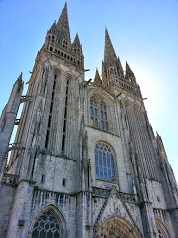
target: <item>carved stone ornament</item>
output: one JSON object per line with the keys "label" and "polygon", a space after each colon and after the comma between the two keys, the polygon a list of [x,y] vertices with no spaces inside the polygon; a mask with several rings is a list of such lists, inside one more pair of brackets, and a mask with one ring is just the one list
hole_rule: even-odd
{"label": "carved stone ornament", "polygon": [[127,221],[120,217],[115,216],[108,219],[101,224],[100,225],[97,230],[96,238],[139,238],[140,236],[133,226]]}

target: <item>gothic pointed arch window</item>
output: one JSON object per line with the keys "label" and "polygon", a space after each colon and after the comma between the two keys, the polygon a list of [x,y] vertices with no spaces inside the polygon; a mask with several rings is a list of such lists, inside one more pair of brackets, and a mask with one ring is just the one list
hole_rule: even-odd
{"label": "gothic pointed arch window", "polygon": [[95,173],[96,179],[99,179],[109,181],[113,181],[115,178],[115,172],[114,157],[114,153],[112,147],[107,144],[103,142],[98,142],[95,147]]}
{"label": "gothic pointed arch window", "polygon": [[64,238],[65,236],[65,232],[63,224],[62,219],[60,219],[58,215],[53,211],[55,210],[48,208],[50,209],[46,209],[42,212],[40,214],[37,218],[33,227],[32,234],[31,238]]}
{"label": "gothic pointed arch window", "polygon": [[108,117],[107,112],[107,107],[105,102],[100,98],[91,97],[90,102],[90,125],[97,128],[107,131],[109,131]]}

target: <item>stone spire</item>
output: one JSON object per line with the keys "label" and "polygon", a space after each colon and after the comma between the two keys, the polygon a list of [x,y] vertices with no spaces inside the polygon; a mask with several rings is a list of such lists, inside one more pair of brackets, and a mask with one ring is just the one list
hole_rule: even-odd
{"label": "stone spire", "polygon": [[56,29],[56,20],[55,20],[48,32],[49,33],[53,33]]}
{"label": "stone spire", "polygon": [[57,25],[58,29],[63,35],[66,41],[67,40],[69,43],[70,41],[70,31],[68,17],[67,7],[67,3],[65,1],[65,4],[59,19]]}
{"label": "stone spire", "polygon": [[125,79],[130,81],[131,82],[135,83],[136,81],[136,80],[135,76],[133,72],[130,68],[130,67],[127,62],[126,60],[126,70]]}
{"label": "stone spire", "polygon": [[21,72],[19,76],[16,81],[16,82],[24,84],[23,83],[22,77],[23,73]]}
{"label": "stone spire", "polygon": [[74,40],[73,43],[73,45],[80,47],[81,46],[78,34],[77,32]]}
{"label": "stone spire", "polygon": [[98,69],[96,67],[96,71],[94,80],[93,85],[101,85],[102,82],[100,77]]}
{"label": "stone spire", "polygon": [[80,43],[79,37],[77,32],[74,40],[72,44],[72,46],[73,52],[80,56],[82,56],[82,45]]}
{"label": "stone spire", "polygon": [[123,79],[124,77],[124,73],[123,69],[119,56],[118,57],[116,63],[118,71],[119,77]]}
{"label": "stone spire", "polygon": [[107,29],[105,27],[105,41],[104,56],[104,60],[105,64],[108,60],[108,59],[112,60],[116,60],[117,58],[116,53],[115,55],[115,51],[114,49],[111,41],[110,38],[109,34]]}
{"label": "stone spire", "polygon": [[77,57],[79,58],[80,64],[83,68],[84,62],[84,58],[82,50],[82,46],[80,42],[80,40],[77,32],[74,40],[72,44],[72,54],[73,52],[76,56]]}
{"label": "stone spire", "polygon": [[117,78],[121,78],[122,79],[124,78],[124,74],[123,70],[119,57],[117,58],[114,48],[110,39],[110,37],[107,29],[105,29],[105,39],[104,56],[104,60],[102,64],[102,75],[103,83],[105,84],[114,80]]}

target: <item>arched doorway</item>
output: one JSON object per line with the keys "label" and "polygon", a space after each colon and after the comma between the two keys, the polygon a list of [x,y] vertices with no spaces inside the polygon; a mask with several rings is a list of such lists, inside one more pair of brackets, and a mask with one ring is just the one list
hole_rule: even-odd
{"label": "arched doorway", "polygon": [[137,230],[128,222],[124,219],[120,217],[111,217],[99,225],[96,231],[96,237],[99,238],[137,238],[141,237]]}
{"label": "arched doorway", "polygon": [[58,210],[57,208],[51,205],[52,206],[48,206],[41,210],[37,217],[36,218],[33,225],[30,238],[65,238],[66,236],[66,231],[64,221],[64,219],[62,215]]}

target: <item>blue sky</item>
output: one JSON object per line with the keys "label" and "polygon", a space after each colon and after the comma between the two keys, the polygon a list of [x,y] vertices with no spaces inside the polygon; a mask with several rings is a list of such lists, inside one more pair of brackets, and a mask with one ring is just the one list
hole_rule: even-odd
{"label": "blue sky", "polygon": [[[85,59],[85,68],[90,69],[90,72],[86,73],[86,79],[93,78],[96,67],[101,71],[101,60],[103,59],[104,47],[104,28],[107,27],[114,47],[117,55],[119,56],[124,67],[126,59],[135,74],[144,98],[148,98],[145,103],[149,119],[154,131],[159,133],[162,137],[169,161],[172,166],[178,182],[178,145],[177,141],[178,129],[178,101],[177,97],[178,83],[178,0],[112,0],[108,1],[104,0],[68,0],[68,8],[71,36],[72,41],[77,31],[78,32],[83,48]],[[0,29],[1,33],[0,42],[1,63],[0,96],[0,110],[1,112],[8,99],[13,84],[22,70],[23,74],[23,80],[27,82],[30,76],[29,71],[32,70],[35,58],[38,51],[42,45],[47,31],[50,27],[54,20],[58,20],[65,1],[57,0],[20,0],[16,1],[12,0],[0,0]]]}

